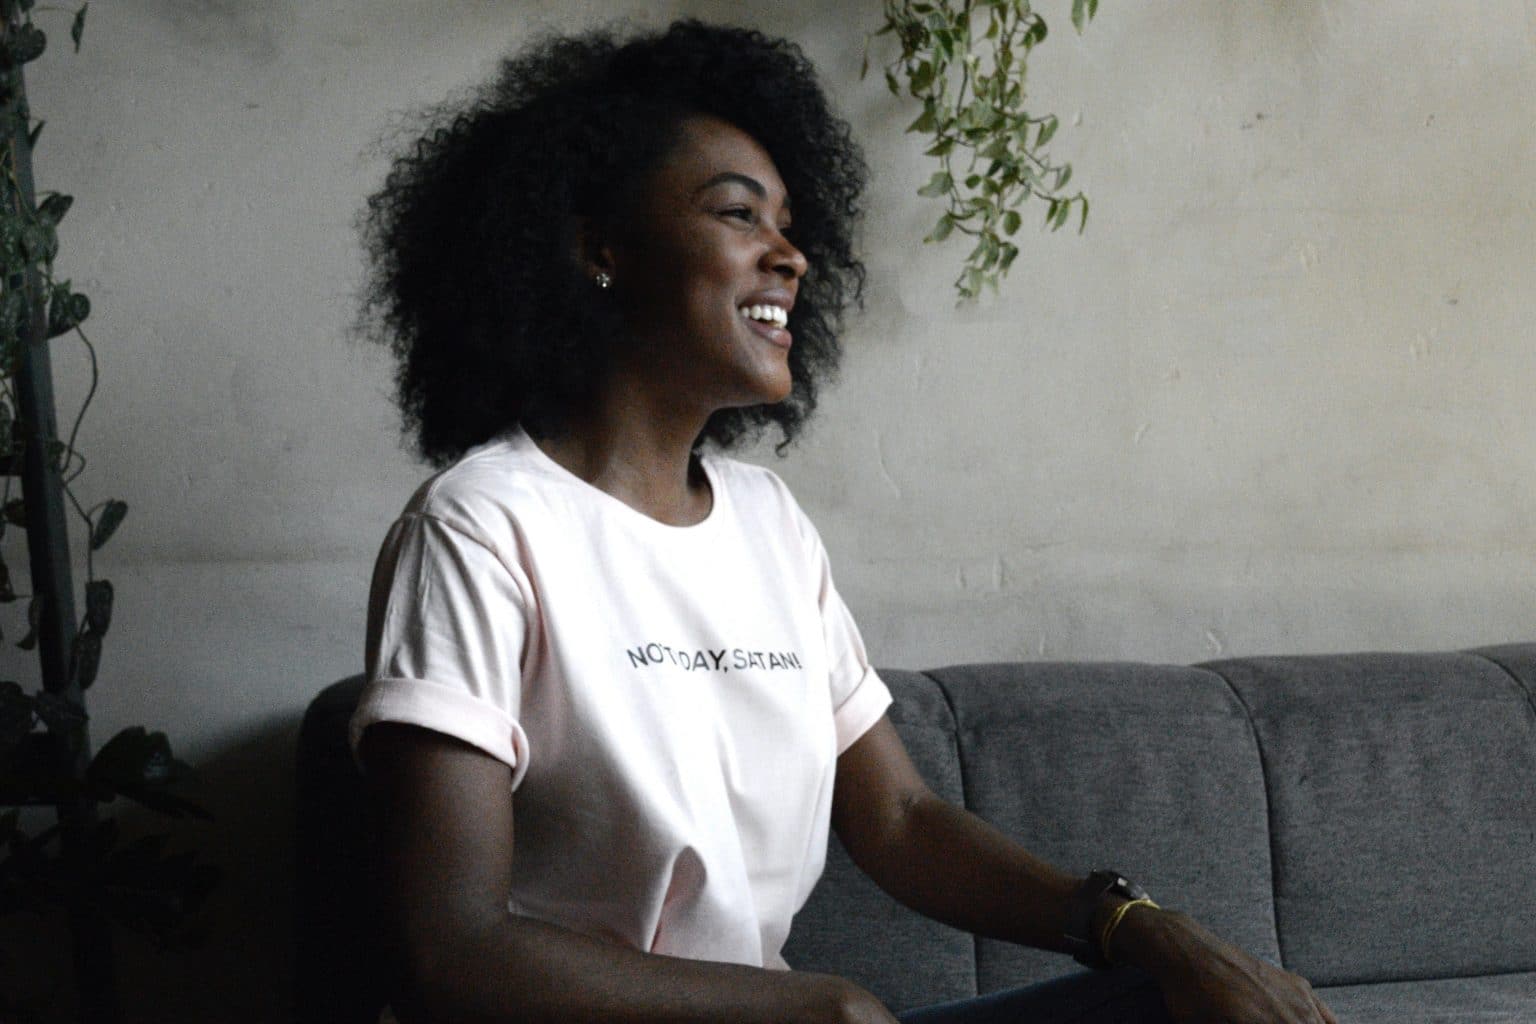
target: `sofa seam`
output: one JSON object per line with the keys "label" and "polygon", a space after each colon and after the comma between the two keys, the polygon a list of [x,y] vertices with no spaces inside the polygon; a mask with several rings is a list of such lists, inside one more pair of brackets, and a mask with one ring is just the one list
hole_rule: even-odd
{"label": "sofa seam", "polygon": [[[970,812],[972,805],[971,781],[966,759],[959,719],[954,700],[947,686],[934,674],[935,670],[923,670],[919,673],[931,681],[938,691],[950,716],[954,737],[961,796],[965,809]],[[981,993],[980,977],[981,937],[973,933],[971,937],[972,953],[972,989],[975,994]]]}
{"label": "sofa seam", "polygon": [[1270,765],[1253,710],[1229,677],[1210,663],[1192,667],[1199,671],[1206,671],[1222,682],[1242,710],[1259,759],[1259,766],[1264,788],[1266,826],[1271,878],[1270,896],[1276,948],[1282,967],[1288,963],[1286,944],[1281,926],[1279,864],[1277,849],[1277,835]]}
{"label": "sofa seam", "polygon": [[1474,649],[1462,652],[1494,666],[1508,678],[1514,685],[1517,691],[1524,697],[1533,718],[1536,718],[1536,693],[1517,675],[1507,665],[1481,650]]}

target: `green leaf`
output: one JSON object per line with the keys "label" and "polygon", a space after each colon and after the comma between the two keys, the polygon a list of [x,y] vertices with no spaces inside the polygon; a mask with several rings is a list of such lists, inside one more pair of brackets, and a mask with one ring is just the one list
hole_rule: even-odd
{"label": "green leaf", "polygon": [[20,247],[21,229],[19,218],[12,216],[0,217],[0,249],[8,255],[18,252]]}
{"label": "green leaf", "polygon": [[1007,135],[999,135],[978,155],[986,159],[1005,163],[1011,161],[1013,154]]}
{"label": "green leaf", "polygon": [[92,551],[101,549],[113,535],[124,519],[128,511],[128,505],[123,501],[114,499],[107,502],[93,524],[90,539],[90,547]]}
{"label": "green leaf", "polygon": [[948,154],[953,150],[954,140],[952,137],[943,137],[925,151],[925,155],[940,157]]}
{"label": "green leaf", "polygon": [[1089,211],[1089,199],[1085,196],[1081,196],[1081,203],[1079,233],[1080,235],[1085,229]]}
{"label": "green leaf", "polygon": [[1055,190],[1062,190],[1071,179],[1072,175],[1072,168],[1070,164],[1066,164],[1059,169],[1055,186]]}
{"label": "green leaf", "polygon": [[109,799],[114,795],[122,795],[156,811],[174,817],[190,815],[208,819],[211,815],[194,803],[171,794],[166,789],[185,779],[191,773],[188,765],[175,759],[165,734],[160,732],[149,733],[140,725],[121,730],[97,752],[87,771],[87,781],[99,798]]}
{"label": "green leaf", "polygon": [[28,632],[17,644],[18,648],[29,651],[35,648],[37,643],[37,636],[41,612],[41,598],[35,594],[29,601],[27,610]]}
{"label": "green leaf", "polygon": [[88,767],[87,778],[91,783],[119,791],[124,787],[164,785],[185,775],[188,767],[175,759],[166,735],[162,732],[150,732],[142,726],[131,726],[120,731],[101,747]]}
{"label": "green leaf", "polygon": [[916,96],[925,91],[932,85],[935,75],[934,67],[931,61],[923,61],[918,66],[911,77],[909,88],[912,94]]}
{"label": "green leaf", "polygon": [[109,580],[91,580],[85,586],[86,610],[85,622],[88,629],[99,636],[104,636],[110,628],[114,599],[114,588]]}
{"label": "green leaf", "polygon": [[930,102],[918,117],[904,130],[909,133],[933,131],[936,126],[935,110]]}
{"label": "green leaf", "polygon": [[0,752],[8,752],[16,747],[31,730],[33,725],[34,705],[32,699],[14,681],[0,681]]}
{"label": "green leaf", "polygon": [[83,36],[86,16],[90,3],[84,3],[75,14],[72,22],[70,33],[74,46],[75,52],[79,52]]}
{"label": "green leaf", "polygon": [[918,195],[931,198],[943,196],[949,193],[953,186],[953,182],[950,174],[941,171],[934,173],[927,184],[917,190]]}
{"label": "green leaf", "polygon": [[47,121],[40,120],[30,129],[27,135],[29,149],[35,150],[40,136]]}
{"label": "green leaf", "polygon": [[1059,126],[1059,120],[1053,115],[1047,117],[1041,124],[1039,134],[1036,141],[1036,145],[1042,147],[1047,144],[1056,132]]}
{"label": "green leaf", "polygon": [[995,236],[988,234],[983,236],[982,242],[983,252],[983,267],[989,269],[995,265],[999,256],[999,244]]}
{"label": "green leaf", "polygon": [[44,691],[37,694],[34,700],[38,717],[54,736],[71,737],[89,718],[81,707],[61,695]]}
{"label": "green leaf", "polygon": [[35,262],[51,262],[57,253],[58,242],[56,233],[51,226],[43,223],[32,223],[24,225],[21,232],[21,249],[28,259]]}
{"label": "green leaf", "polygon": [[1065,222],[1070,213],[1071,207],[1071,202],[1062,202],[1059,207],[1053,219],[1051,226],[1051,230],[1058,230]]}
{"label": "green leaf", "polygon": [[1046,39],[1048,34],[1047,25],[1043,18],[1036,15],[1033,23],[1026,31],[1023,37],[1023,43],[1028,50]]}
{"label": "green leaf", "polygon": [[71,207],[74,197],[60,193],[54,193],[47,196],[37,208],[38,217],[44,223],[50,226],[54,226],[60,223]]}
{"label": "green leaf", "polygon": [[1080,33],[1083,31],[1086,21],[1087,11],[1086,9],[1087,5],[1086,0],[1073,0],[1073,4],[1071,14],[1071,20],[1076,30]]}
{"label": "green leaf", "polygon": [[1009,235],[1015,234],[1019,229],[1023,220],[1018,210],[1009,210],[1004,214],[1003,221],[1004,232]]}
{"label": "green leaf", "polygon": [[77,325],[90,317],[91,305],[89,298],[82,293],[75,292],[70,294],[68,301],[68,312],[75,325]]}
{"label": "green leaf", "polygon": [[952,232],[954,225],[954,219],[946,212],[939,220],[932,231],[924,238],[924,242],[936,243],[945,240]]}
{"label": "green leaf", "polygon": [[68,281],[54,286],[48,307],[48,338],[57,337],[76,327],[85,319],[89,317],[91,308],[89,300],[84,294],[71,292]]}
{"label": "green leaf", "polygon": [[70,677],[82,690],[86,690],[94,683],[99,669],[102,647],[102,640],[98,634],[86,630],[77,633],[72,649],[70,669]]}
{"label": "green leaf", "polygon": [[13,67],[22,65],[37,59],[46,49],[47,42],[45,32],[30,23],[25,23],[15,28],[14,33],[3,49],[3,62]]}

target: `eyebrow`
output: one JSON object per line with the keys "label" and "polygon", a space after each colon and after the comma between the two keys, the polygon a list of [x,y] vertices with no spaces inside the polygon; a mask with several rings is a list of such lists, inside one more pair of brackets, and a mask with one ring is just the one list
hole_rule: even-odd
{"label": "eyebrow", "polygon": [[[730,171],[724,171],[713,176],[697,188],[693,193],[696,195],[720,184],[733,183],[739,184],[746,188],[760,199],[766,199],[768,194],[766,187],[756,179],[740,172]],[[787,195],[784,202],[786,208],[790,205]]]}

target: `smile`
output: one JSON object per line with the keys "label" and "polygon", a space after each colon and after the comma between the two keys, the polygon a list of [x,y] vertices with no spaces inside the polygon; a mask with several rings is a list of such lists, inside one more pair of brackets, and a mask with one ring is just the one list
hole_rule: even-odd
{"label": "smile", "polygon": [[784,308],[776,305],[750,305],[739,307],[738,312],[745,319],[767,323],[782,328],[787,325],[788,313]]}

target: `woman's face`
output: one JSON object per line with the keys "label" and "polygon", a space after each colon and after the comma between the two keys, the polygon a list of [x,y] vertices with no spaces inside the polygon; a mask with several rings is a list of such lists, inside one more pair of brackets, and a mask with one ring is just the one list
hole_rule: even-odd
{"label": "woman's face", "polygon": [[786,239],[792,217],[786,189],[769,154],[755,139],[721,119],[699,116],[685,120],[678,142],[651,174],[628,222],[617,226],[604,253],[629,330],[630,352],[619,352],[615,363],[628,374],[638,375],[696,411],[779,402],[791,392],[789,355],[796,290],[806,270],[806,258]]}

